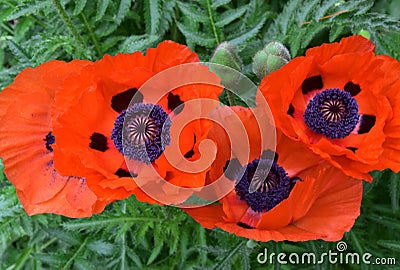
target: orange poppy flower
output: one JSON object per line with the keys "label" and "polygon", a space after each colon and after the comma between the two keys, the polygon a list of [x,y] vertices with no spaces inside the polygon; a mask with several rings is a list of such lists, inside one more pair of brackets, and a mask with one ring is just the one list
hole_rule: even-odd
{"label": "orange poppy flower", "polygon": [[[204,227],[210,229],[218,227],[230,233],[259,241],[281,241],[285,240],[296,241],[303,241],[321,239],[328,241],[336,241],[342,238],[344,232],[349,231],[355,220],[359,216],[362,194],[362,182],[345,175],[339,170],[322,161],[319,157],[307,149],[305,145],[294,141],[278,132],[275,158],[271,160],[271,155],[266,151],[258,158],[253,159],[243,167],[238,163],[238,159],[232,159],[228,164],[235,163],[233,169],[225,170],[225,176],[235,182],[235,187],[228,195],[221,199],[219,204],[214,204],[197,208],[182,209]],[[256,130],[258,125],[253,116],[247,118],[246,129],[251,134],[258,134]],[[237,114],[249,115],[248,109],[235,109]],[[224,138],[215,140],[217,144],[224,143]],[[260,147],[255,144],[251,144],[251,151]],[[255,141],[259,141],[259,137],[253,137]],[[216,139],[220,136],[214,134]]]}
{"label": "orange poppy flower", "polygon": [[[104,209],[106,202],[97,200],[97,196],[87,187],[86,177],[79,177],[74,174],[68,174],[71,176],[62,176],[55,167],[53,159],[54,153],[53,148],[55,141],[53,132],[51,113],[55,95],[59,86],[69,75],[78,74],[82,68],[91,64],[91,62],[78,60],[67,63],[60,61],[51,61],[34,68],[27,68],[18,75],[13,83],[0,93],[0,153],[5,167],[4,171],[7,177],[16,188],[17,195],[26,211],[29,215],[44,213],[52,213],[72,217],[87,217],[100,212]],[[88,178],[97,178],[96,175],[87,175]]]}
{"label": "orange poppy flower", "polygon": [[[150,85],[150,90],[142,93],[141,87],[150,79],[173,67],[187,63],[199,62],[198,56],[185,46],[169,41],[164,41],[155,48],[148,49],[145,56],[140,52],[129,54],[118,54],[114,56],[106,56],[89,67],[79,76],[70,77],[63,85],[54,105],[69,104],[68,110],[58,113],[54,130],[60,155],[55,155],[55,163],[63,173],[68,173],[76,167],[92,168],[106,177],[100,182],[88,183],[90,187],[99,191],[100,198],[109,198],[122,199],[134,193],[138,200],[153,203],[161,203],[150,197],[139,188],[135,181],[148,178],[152,168],[157,171],[159,177],[175,185],[185,187],[203,187],[206,171],[210,168],[198,173],[185,173],[175,168],[168,160],[164,153],[176,141],[180,151],[186,160],[193,161],[200,158],[199,149],[200,142],[206,135],[211,126],[206,118],[192,121],[178,134],[172,132],[175,123],[183,115],[187,115],[195,111],[195,115],[205,115],[203,106],[191,107],[186,102],[200,98],[208,98],[216,101],[223,88],[219,86],[209,86],[201,84],[195,84],[176,87],[157,98],[168,81],[185,74],[173,74],[168,78],[163,78],[161,83]],[[185,200],[190,194],[172,194],[178,202]],[[213,81],[218,82],[218,78],[213,74]]]}
{"label": "orange poppy flower", "polygon": [[262,94],[268,102],[274,116],[277,128],[292,139],[305,143],[311,150],[325,159],[348,175],[355,177],[372,181],[371,177],[367,172],[389,168],[396,172],[400,171],[400,146],[398,122],[400,121],[398,91],[400,84],[398,77],[400,70],[400,63],[390,57],[374,55],[374,46],[369,40],[357,35],[342,39],[339,43],[326,44],[307,50],[305,57],[297,57],[277,71],[264,78],[259,87]]}

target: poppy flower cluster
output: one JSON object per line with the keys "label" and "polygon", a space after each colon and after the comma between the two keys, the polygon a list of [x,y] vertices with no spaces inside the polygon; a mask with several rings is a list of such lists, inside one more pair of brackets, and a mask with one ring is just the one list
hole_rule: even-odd
{"label": "poppy flower cluster", "polygon": [[[196,82],[181,85],[165,90],[166,86],[183,75],[175,67],[200,62],[198,56],[187,47],[171,41],[165,41],[143,53],[108,55],[98,61],[75,60],[68,63],[56,60],[22,71],[12,84],[0,92],[0,155],[5,166],[5,174],[16,188],[17,195],[28,214],[51,213],[78,218],[102,212],[107,204],[133,195],[141,202],[178,205],[205,228],[220,228],[230,233],[260,241],[304,241],[318,239],[337,241],[350,229],[359,215],[362,196],[362,179],[372,180],[367,172],[389,168],[395,171],[400,171],[400,161],[396,154],[400,150],[399,123],[399,100],[396,90],[399,86],[400,63],[388,56],[375,56],[373,43],[360,36],[353,36],[335,43],[309,49],[304,57],[298,57],[263,79],[256,95],[257,108],[219,105],[219,96],[225,88],[219,82],[219,78],[204,66],[197,72],[206,74],[213,83],[207,84]],[[184,204],[193,193],[215,183],[223,178],[231,187],[228,193],[222,194],[217,202],[207,205]],[[181,162],[197,162],[210,152],[204,152],[201,143],[206,140],[213,142],[215,147],[214,160],[200,170],[186,171],[176,165]],[[239,119],[246,134],[248,143],[244,151],[236,151],[231,138],[240,133],[233,119]],[[263,144],[263,129],[275,130],[276,148]],[[171,74],[152,87],[145,87],[148,82],[166,73]],[[148,188],[157,188],[160,196],[155,197],[147,192]],[[182,127],[176,128],[188,115],[194,118]],[[178,149],[180,158],[171,160],[172,149]],[[257,117],[271,111],[273,119]],[[191,106],[191,101],[213,100]],[[179,192],[170,189],[167,184],[182,188]]]}

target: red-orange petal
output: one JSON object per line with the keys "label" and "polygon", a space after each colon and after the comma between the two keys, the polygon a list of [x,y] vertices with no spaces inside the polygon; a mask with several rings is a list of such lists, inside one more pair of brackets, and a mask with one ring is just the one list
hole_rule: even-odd
{"label": "red-orange petal", "polygon": [[28,214],[54,213],[72,217],[87,217],[104,209],[105,203],[97,200],[96,196],[87,186],[84,178],[73,176],[61,176],[54,166],[53,159],[53,152],[48,149],[52,144],[46,145],[45,138],[52,130],[51,108],[54,101],[54,96],[58,90],[61,83],[71,74],[78,73],[85,66],[89,65],[89,61],[75,61],[68,63],[60,61],[51,61],[34,69],[29,68],[24,71],[16,78],[15,82],[5,89],[0,95],[1,110],[0,141],[0,152],[5,168],[6,175],[16,188],[18,196]]}
{"label": "red-orange petal", "polygon": [[341,39],[342,41],[328,44],[324,44],[320,46],[308,49],[306,53],[306,57],[312,56],[318,58],[316,59],[319,63],[323,63],[327,61],[337,55],[347,54],[352,53],[363,53],[374,52],[375,48],[374,44],[369,40],[359,35],[354,35],[349,37]]}
{"label": "red-orange petal", "polygon": [[151,67],[152,71],[156,73],[160,72],[171,67],[186,63],[199,62],[199,59],[196,53],[192,52],[188,47],[174,42],[169,40],[161,42],[156,48],[151,48],[146,51],[146,63],[147,67]]}
{"label": "red-orange petal", "polygon": [[318,196],[308,212],[303,218],[294,221],[294,225],[306,231],[314,232],[317,231],[320,233],[325,235],[323,240],[330,241],[337,241],[341,239],[344,233],[350,230],[360,213],[360,207],[362,196],[362,182],[356,179],[349,178],[340,171],[332,167],[327,169],[325,173],[321,176],[321,180],[325,182],[322,188],[318,191]]}

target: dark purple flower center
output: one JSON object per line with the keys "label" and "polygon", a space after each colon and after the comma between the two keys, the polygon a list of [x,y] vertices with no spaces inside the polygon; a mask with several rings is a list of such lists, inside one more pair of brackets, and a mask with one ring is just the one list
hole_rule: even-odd
{"label": "dark purple flower center", "polygon": [[156,160],[161,155],[165,148],[165,146],[170,144],[170,131],[171,121],[167,113],[159,105],[135,103],[124,110],[117,116],[111,136],[115,146],[120,152],[130,159],[140,161],[149,164]]}
{"label": "dark purple flower center", "polygon": [[344,138],[350,134],[356,127],[360,117],[358,110],[358,105],[356,99],[348,92],[337,89],[327,89],[315,95],[314,98],[309,101],[304,116],[304,120],[308,127],[315,132],[324,135],[330,139],[339,139]]}
{"label": "dark purple flower center", "polygon": [[[268,159],[256,159],[245,166],[241,179],[236,183],[235,190],[241,200],[245,200],[246,202],[253,211],[260,212],[266,212],[272,209],[282,201],[288,197],[291,191],[294,186],[293,179],[291,179],[283,168],[273,161]],[[255,192],[250,192],[252,188]]]}

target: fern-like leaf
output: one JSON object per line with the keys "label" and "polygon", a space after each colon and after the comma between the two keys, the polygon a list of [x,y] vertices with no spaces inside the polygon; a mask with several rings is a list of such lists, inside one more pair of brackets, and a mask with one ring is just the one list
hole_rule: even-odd
{"label": "fern-like leaf", "polygon": [[121,0],[119,6],[118,11],[115,18],[115,22],[118,24],[116,25],[120,24],[127,14],[131,6],[132,1],[130,0]]}
{"label": "fern-like leaf", "polygon": [[181,11],[186,17],[190,18],[194,21],[204,23],[208,21],[208,19],[205,15],[204,17],[204,11],[202,11],[199,7],[194,5],[190,5],[186,3],[180,2],[178,2],[178,6]]}
{"label": "fern-like leaf", "polygon": [[122,52],[131,52],[140,51],[144,50],[149,47],[152,47],[155,42],[159,39],[159,37],[154,35],[149,35],[145,34],[147,35],[135,36],[131,36],[125,39],[125,40],[121,45],[119,49]]}
{"label": "fern-like leaf", "polygon": [[146,32],[148,34],[152,35],[156,35],[159,29],[161,18],[160,13],[161,15],[162,10],[161,9],[161,0],[148,0],[150,1],[145,1],[144,8],[145,12]]}
{"label": "fern-like leaf", "polygon": [[230,39],[229,41],[238,46],[242,45],[246,42],[254,38],[259,32],[263,26],[266,20],[265,18],[261,18],[255,26],[250,29],[246,29],[246,31],[243,31],[237,35],[230,37]]}
{"label": "fern-like leaf", "polygon": [[8,16],[6,20],[15,20],[19,18],[37,13],[41,10],[47,8],[51,5],[51,1],[47,0],[43,0],[45,1],[31,1],[27,3],[22,3],[15,7],[13,13]]}
{"label": "fern-like leaf", "polygon": [[97,3],[97,10],[95,20],[98,21],[102,19],[103,18],[108,6],[109,6],[110,2],[110,0],[98,0]]}
{"label": "fern-like leaf", "polygon": [[211,5],[213,9],[216,9],[221,6],[229,4],[232,1],[230,0],[214,0]]}
{"label": "fern-like leaf", "polygon": [[179,23],[177,25],[179,29],[183,34],[188,42],[192,42],[206,47],[214,47],[216,43],[214,38],[210,37],[209,36],[202,33],[194,32],[186,28],[187,27],[183,24]]}
{"label": "fern-like leaf", "polygon": [[76,0],[75,3],[75,7],[73,12],[73,16],[74,14],[75,16],[81,13],[85,7],[87,2],[87,0]]}
{"label": "fern-like leaf", "polygon": [[239,18],[246,12],[247,8],[246,6],[245,6],[240,7],[240,8],[232,10],[228,10],[223,13],[217,18],[217,22],[214,24],[219,27],[223,27],[227,25],[233,21]]}

